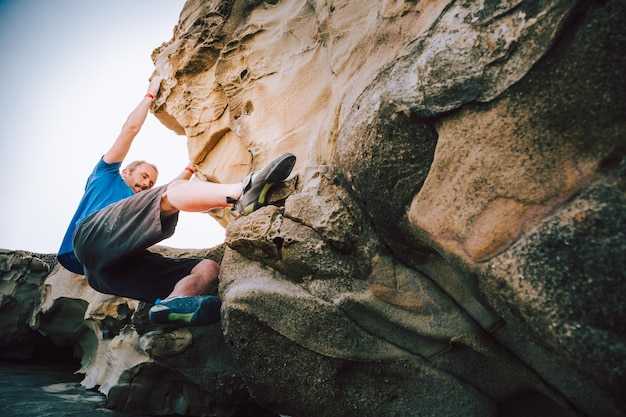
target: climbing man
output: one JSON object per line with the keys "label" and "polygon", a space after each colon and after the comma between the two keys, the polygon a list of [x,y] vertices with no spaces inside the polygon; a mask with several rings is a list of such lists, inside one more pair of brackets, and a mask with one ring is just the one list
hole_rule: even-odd
{"label": "climbing man", "polygon": [[66,269],[85,276],[89,284],[99,292],[136,299],[155,304],[149,311],[149,318],[156,323],[178,322],[193,325],[208,325],[220,320],[221,299],[214,294],[218,284],[219,265],[210,259],[171,258],[149,251],[149,247],[174,234],[180,211],[201,212],[220,207],[230,207],[245,216],[265,204],[268,190],[289,176],[296,160],[293,154],[283,154],[261,169],[245,177],[240,183],[224,184],[189,180],[195,172],[195,166],[191,163],[173,180],[167,184],[154,187],[158,174],[156,166],[144,161],[133,161],[120,171],[121,166],[146,118],[153,100],[159,91],[162,78],[157,76],[151,80],[145,96],[128,117],[119,135],[109,150],[99,160],[87,181],[84,194],[65,234],[57,258]]}

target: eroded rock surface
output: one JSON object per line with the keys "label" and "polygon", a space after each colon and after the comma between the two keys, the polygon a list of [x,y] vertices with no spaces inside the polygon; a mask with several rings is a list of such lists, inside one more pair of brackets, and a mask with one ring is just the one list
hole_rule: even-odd
{"label": "eroded rock surface", "polygon": [[33,312],[39,303],[41,287],[44,281],[56,264],[56,258],[51,255],[40,255],[25,251],[12,251],[0,249],[0,359],[16,358],[21,359],[27,359],[34,356],[36,348],[43,342],[40,336],[29,324]]}
{"label": "eroded rock surface", "polygon": [[[0,270],[2,303],[0,307],[0,351],[3,359],[31,359],[37,350],[59,347],[71,349],[83,366],[75,372],[85,375],[81,383],[86,389],[96,389],[107,396],[107,406],[118,410],[144,415],[206,415],[226,417],[252,413],[259,416],[274,415],[252,401],[235,362],[231,350],[225,343],[219,323],[207,327],[186,328],[154,325],[148,320],[147,311],[150,306],[136,300],[101,294],[90,288],[83,276],[76,275],[56,264],[54,256],[18,251],[1,251],[0,256]],[[156,246],[154,250],[174,256],[195,256],[220,260],[224,249],[186,251]]]}
{"label": "eroded rock surface", "polygon": [[167,126],[188,137],[189,157],[200,166],[204,180],[232,182],[286,150],[299,157],[290,183],[275,195],[276,204],[239,219],[227,211],[212,214],[228,227],[220,290],[224,300],[224,332],[253,397],[275,411],[289,415],[498,415],[523,403],[527,414],[625,416],[626,404],[620,393],[626,381],[626,349],[624,321],[626,232],[624,210],[625,63],[625,2],[545,1],[392,1],[378,2],[322,1],[256,2],[188,0],[172,40],[154,51],[155,69],[167,78],[154,112]]}

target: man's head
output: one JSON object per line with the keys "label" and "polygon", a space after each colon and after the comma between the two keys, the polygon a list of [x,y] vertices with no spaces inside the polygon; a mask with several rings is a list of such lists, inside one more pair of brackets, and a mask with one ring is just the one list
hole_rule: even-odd
{"label": "man's head", "polygon": [[134,161],[127,166],[122,170],[121,174],[125,182],[133,191],[135,193],[152,188],[156,182],[158,175],[158,171],[156,166],[145,161]]}

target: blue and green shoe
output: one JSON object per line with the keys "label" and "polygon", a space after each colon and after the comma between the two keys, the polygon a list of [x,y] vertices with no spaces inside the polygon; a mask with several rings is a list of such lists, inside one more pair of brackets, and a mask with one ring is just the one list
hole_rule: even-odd
{"label": "blue and green shoe", "polygon": [[176,297],[163,300],[157,299],[154,306],[149,309],[149,317],[152,322],[159,324],[166,324],[173,323],[186,324],[192,326],[203,326],[212,324],[221,320],[221,299],[217,296],[208,295],[204,296],[190,296]]}

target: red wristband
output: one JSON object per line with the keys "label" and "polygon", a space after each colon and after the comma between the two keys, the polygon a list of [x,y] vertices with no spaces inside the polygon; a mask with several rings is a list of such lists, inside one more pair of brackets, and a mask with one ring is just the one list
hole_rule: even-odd
{"label": "red wristband", "polygon": [[144,96],[151,99],[152,100],[154,100],[155,96],[149,93],[148,93]]}
{"label": "red wristband", "polygon": [[189,167],[185,167],[185,171],[186,170],[192,174],[195,174],[196,171]]}

